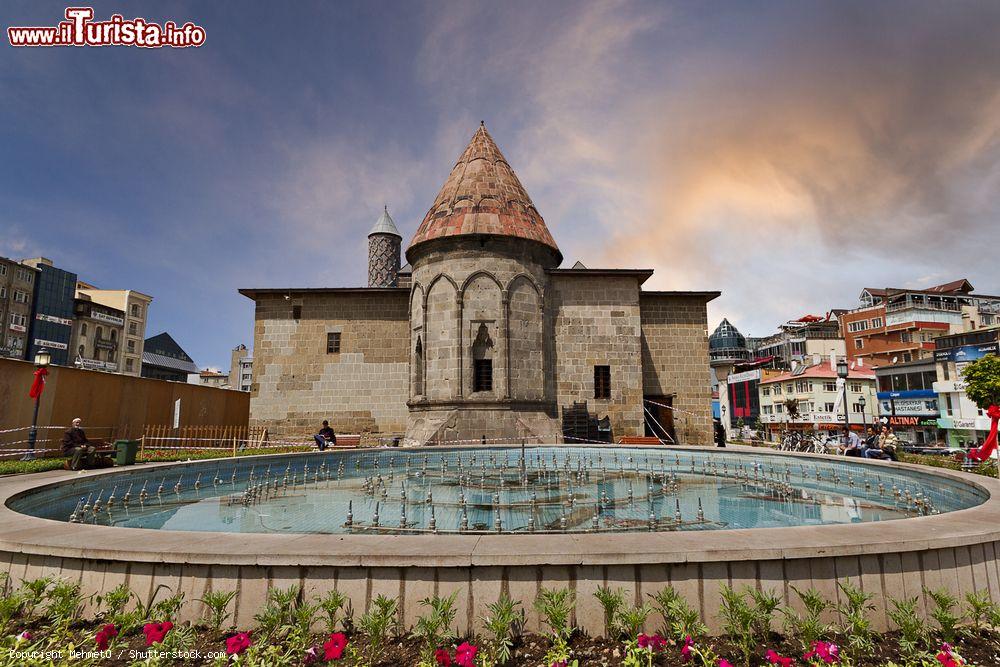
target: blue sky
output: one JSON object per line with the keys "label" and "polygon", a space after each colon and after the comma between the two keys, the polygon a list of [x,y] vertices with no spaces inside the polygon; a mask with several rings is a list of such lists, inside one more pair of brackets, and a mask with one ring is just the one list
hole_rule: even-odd
{"label": "blue sky", "polygon": [[[386,203],[407,240],[482,118],[545,217],[569,265],[654,267],[650,289],[722,289],[710,312],[710,327],[725,315],[747,334],[767,334],[786,319],[853,305],[862,286],[921,286],[967,276],[980,292],[1000,293],[995,241],[1000,202],[1000,3],[923,3],[349,2],[94,3],[94,13],[202,24],[208,39],[201,49],[13,49],[4,43],[0,84],[0,255],[19,257],[43,255],[100,287],[136,289],[154,295],[148,334],[168,330],[201,366],[227,367],[231,347],[252,341],[252,303],[235,292],[240,287],[351,286],[365,283],[365,235]],[[0,4],[2,25],[55,25],[66,4],[32,1]]]}

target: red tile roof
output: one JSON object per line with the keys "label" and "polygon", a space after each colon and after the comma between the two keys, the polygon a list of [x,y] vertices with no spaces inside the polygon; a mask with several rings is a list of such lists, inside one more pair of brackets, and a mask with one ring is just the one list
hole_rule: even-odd
{"label": "red tile roof", "polygon": [[[789,372],[760,381],[762,384],[792,380],[805,379],[837,379],[837,374],[835,369],[831,369],[829,359],[819,364],[807,367],[803,372],[793,375],[793,372]],[[869,366],[860,367],[853,363],[853,368],[849,369],[848,379],[869,379],[874,380],[876,377],[875,371]]]}
{"label": "red tile roof", "polygon": [[561,263],[561,253],[540,215],[519,180],[482,123],[457,162],[411,241],[407,251],[424,242],[447,237],[479,234],[517,237],[535,241],[549,247],[557,253]]}

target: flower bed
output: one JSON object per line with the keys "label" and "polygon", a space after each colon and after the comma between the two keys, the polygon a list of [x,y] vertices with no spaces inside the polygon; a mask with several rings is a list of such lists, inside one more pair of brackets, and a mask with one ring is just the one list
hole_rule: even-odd
{"label": "flower bed", "polygon": [[[195,601],[160,586],[145,600],[123,585],[86,601],[76,583],[47,578],[14,583],[3,579],[0,596],[0,665],[314,665],[457,667],[620,665],[634,667],[689,664],[694,667],[887,666],[947,667],[1000,665],[1000,607],[981,594],[958,600],[944,592],[928,591],[934,602],[926,621],[917,612],[915,599],[890,600],[890,616],[898,629],[882,635],[872,632],[867,617],[872,605],[870,596],[848,584],[841,584],[842,602],[834,604],[813,591],[794,590],[801,603],[796,611],[781,606],[777,598],[756,589],[723,590],[724,637],[708,637],[697,612],[669,586],[638,606],[627,603],[623,590],[600,588],[595,596],[604,612],[604,638],[585,637],[573,627],[575,596],[569,589],[543,589],[531,605],[548,631],[545,635],[521,634],[526,608],[505,595],[489,606],[480,636],[460,637],[455,634],[455,595],[421,600],[422,611],[412,628],[400,628],[398,600],[378,595],[364,613],[351,609],[346,597],[335,590],[320,598],[308,598],[296,587],[271,590],[251,629],[230,626],[233,592],[214,591]],[[198,605],[204,619],[195,625],[172,622],[184,604]],[[84,608],[94,610],[85,620]]]}

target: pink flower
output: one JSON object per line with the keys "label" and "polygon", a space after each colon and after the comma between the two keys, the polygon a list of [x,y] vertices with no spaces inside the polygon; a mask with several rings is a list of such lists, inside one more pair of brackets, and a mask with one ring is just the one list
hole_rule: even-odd
{"label": "pink flower", "polygon": [[314,645],[305,651],[305,654],[303,660],[304,665],[311,665],[317,662],[320,658],[319,647]]}
{"label": "pink flower", "polygon": [[794,658],[788,657],[784,657],[780,655],[772,649],[769,649],[765,656],[769,664],[781,667],[790,667],[794,662]]}
{"label": "pink flower", "polygon": [[552,667],[568,667],[568,663],[565,659],[561,661],[554,662],[549,666]]}
{"label": "pink flower", "polygon": [[686,662],[691,659],[692,655],[691,655],[694,644],[693,640],[690,635],[685,637],[685,641],[684,645],[681,650],[682,661]]}
{"label": "pink flower", "polygon": [[106,624],[95,634],[95,642],[99,650],[103,651],[107,650],[111,640],[118,635],[117,627],[113,624]]}
{"label": "pink flower", "polygon": [[237,655],[241,653],[252,645],[252,643],[249,632],[242,632],[230,637],[226,641],[226,651],[227,655]]}
{"label": "pink flower", "polygon": [[442,667],[450,667],[451,663],[452,663],[450,654],[447,649],[442,648],[438,648],[435,652],[435,658],[436,664]]}
{"label": "pink flower", "polygon": [[333,633],[323,645],[325,661],[338,660],[341,658],[348,644],[348,639],[344,633]]}
{"label": "pink flower", "polygon": [[146,640],[146,646],[152,646],[153,644],[162,642],[165,637],[173,627],[173,623],[169,621],[161,623],[149,623],[143,626],[143,630]]}
{"label": "pink flower", "polygon": [[724,659],[720,659],[717,667],[733,667],[733,666],[728,660]]}
{"label": "pink flower", "polygon": [[17,638],[18,642],[26,641],[30,641],[33,636],[31,632],[27,631],[23,631]]}
{"label": "pink flower", "polygon": [[464,642],[457,647],[456,646],[455,662],[460,667],[474,667],[475,657],[478,651],[477,647],[466,642]]}
{"label": "pink flower", "polygon": [[812,650],[805,654],[802,658],[809,660],[816,658],[821,660],[826,664],[832,664],[839,661],[839,647],[835,644],[831,642],[814,641],[812,644]]}
{"label": "pink flower", "polygon": [[937,661],[944,667],[961,667],[965,665],[964,659],[959,655],[951,650],[953,649],[949,644],[945,643],[940,646],[940,651],[936,656]]}

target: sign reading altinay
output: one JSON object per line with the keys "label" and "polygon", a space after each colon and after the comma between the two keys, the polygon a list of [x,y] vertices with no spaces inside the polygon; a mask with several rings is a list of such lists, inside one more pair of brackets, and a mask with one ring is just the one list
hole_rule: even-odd
{"label": "sign reading altinay", "polygon": [[369,287],[242,289],[256,304],[251,421],[278,436],[302,436],[327,418],[338,432],[403,435],[409,444],[467,441],[563,442],[651,435],[688,444],[709,444],[712,436],[706,305],[718,291],[643,291],[652,269],[591,269],[579,262],[562,269],[563,256],[540,213],[483,124],[465,148],[406,249],[407,264],[399,268],[402,237],[386,210],[369,233]]}

